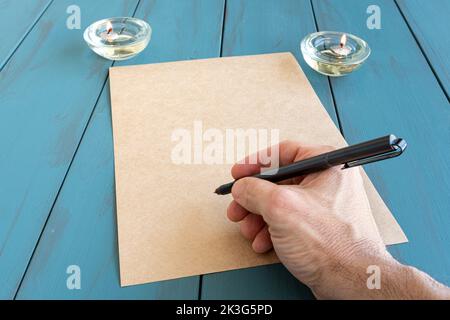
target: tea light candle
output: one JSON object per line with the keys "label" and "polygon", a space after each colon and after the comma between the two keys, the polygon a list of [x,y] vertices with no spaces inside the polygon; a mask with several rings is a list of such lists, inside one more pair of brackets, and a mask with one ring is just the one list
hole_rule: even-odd
{"label": "tea light candle", "polygon": [[351,48],[346,45],[347,42],[347,38],[346,34],[343,34],[340,40],[340,44],[337,46],[333,46],[330,48],[333,53],[334,53],[338,56],[344,57],[349,55],[351,52]]}
{"label": "tea light candle", "polygon": [[112,42],[118,38],[118,34],[113,30],[113,26],[111,22],[109,21],[107,21],[107,25],[106,30],[105,32],[101,33],[101,38],[109,42]]}
{"label": "tea light candle", "polygon": [[327,31],[323,32],[317,32],[306,36],[301,43],[301,51],[304,58],[308,65],[319,73],[330,76],[342,76],[352,72],[360,67],[370,54],[371,50],[366,42],[358,37],[348,33],[332,32]]}
{"label": "tea light candle", "polygon": [[98,21],[94,23],[85,30],[84,34],[84,38],[86,42],[93,51],[104,58],[112,60],[125,60],[134,57],[146,48],[151,38],[152,29],[148,23],[139,19],[128,17],[120,17],[118,18],[111,18]]}

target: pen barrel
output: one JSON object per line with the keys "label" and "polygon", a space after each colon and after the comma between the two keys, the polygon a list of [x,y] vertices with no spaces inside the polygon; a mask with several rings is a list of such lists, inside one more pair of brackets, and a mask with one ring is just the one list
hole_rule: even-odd
{"label": "pen barrel", "polygon": [[[268,169],[259,174],[252,176],[275,183],[295,177],[299,177],[316,172],[322,171],[334,166],[343,165],[349,168],[351,163],[355,164],[357,160],[367,159],[374,156],[387,153],[393,150],[398,140],[395,135],[389,135],[379,138],[322,154],[308,159],[300,160],[289,165],[278,168]],[[235,181],[224,185],[216,189],[216,194],[225,194],[230,193]]]}
{"label": "pen barrel", "polygon": [[254,177],[266,180],[274,183],[282,181],[288,179],[309,174],[327,169],[333,166],[328,162],[327,157],[320,155],[315,157],[314,157],[297,162],[291,164],[283,167],[271,169],[254,176]]}
{"label": "pen barrel", "polygon": [[346,163],[374,156],[392,151],[393,145],[397,139],[396,136],[391,134],[386,136],[350,146],[337,150],[327,153],[328,158],[327,160],[332,166]]}
{"label": "pen barrel", "polygon": [[327,169],[334,166],[346,163],[384,153],[392,150],[392,145],[397,138],[393,135],[389,135],[333,151],[307,159],[299,161],[283,167],[271,169],[254,176],[255,177],[276,183],[288,179],[295,177],[302,176]]}

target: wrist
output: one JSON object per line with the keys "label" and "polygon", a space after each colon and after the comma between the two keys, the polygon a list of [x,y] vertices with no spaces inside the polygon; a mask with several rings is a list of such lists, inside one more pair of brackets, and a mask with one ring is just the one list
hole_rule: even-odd
{"label": "wrist", "polygon": [[421,299],[425,300],[446,299],[450,299],[450,289],[444,285],[438,282],[432,278],[427,274],[411,266],[404,266],[404,274],[407,275],[403,278],[405,287],[409,296],[409,299]]}
{"label": "wrist", "polygon": [[342,250],[334,250],[335,254],[330,255],[323,267],[316,283],[310,287],[315,295],[319,299],[384,299],[385,292],[395,291],[392,287],[391,276],[400,272],[401,266],[387,251],[384,246],[379,246],[369,241],[362,241],[348,249]]}
{"label": "wrist", "polygon": [[379,299],[410,300],[450,299],[450,293],[447,287],[439,283],[425,273],[419,270],[414,267],[401,264],[393,258],[384,267],[384,276],[382,278],[380,291],[374,293],[374,298]]}
{"label": "wrist", "polygon": [[423,272],[413,267],[404,265],[395,260],[386,250],[366,250],[354,251],[349,259],[342,259],[336,260],[329,264],[328,267],[323,269],[322,280],[316,285],[310,287],[318,299],[381,299],[385,300],[392,299],[396,300],[411,299],[450,299],[450,289],[439,283]]}

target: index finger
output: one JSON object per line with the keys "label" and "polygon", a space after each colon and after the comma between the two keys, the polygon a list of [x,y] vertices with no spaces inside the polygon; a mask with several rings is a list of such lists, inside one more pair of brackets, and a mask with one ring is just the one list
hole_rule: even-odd
{"label": "index finger", "polygon": [[[267,158],[271,159],[273,151],[278,151],[278,159],[277,159],[279,166],[284,166],[293,162],[299,154],[302,147],[302,143],[287,140],[263,150],[260,151],[255,154],[248,156],[238,163],[233,166],[231,170],[231,173],[234,179],[236,179],[261,173],[261,168],[265,167],[269,167],[272,163],[264,164],[264,160]],[[251,163],[251,160],[256,160],[256,163]],[[279,148],[277,150],[273,148]]]}

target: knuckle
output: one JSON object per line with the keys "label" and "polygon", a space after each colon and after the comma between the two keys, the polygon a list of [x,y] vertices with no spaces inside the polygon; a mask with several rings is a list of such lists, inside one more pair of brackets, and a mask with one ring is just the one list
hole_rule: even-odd
{"label": "knuckle", "polygon": [[248,184],[246,179],[244,178],[245,179],[240,179],[235,182],[232,188],[232,195],[235,200],[240,204],[244,206],[245,206],[248,200],[247,189],[248,191]]}
{"label": "knuckle", "polygon": [[286,140],[282,140],[280,143],[280,145],[285,145],[298,144],[298,142],[290,139],[284,139]]}
{"label": "knuckle", "polygon": [[338,166],[335,166],[328,169],[332,176],[338,178],[338,177],[342,177],[346,172],[346,170],[342,170],[342,168]]}
{"label": "knuckle", "polygon": [[338,149],[334,146],[330,145],[323,145],[322,147],[321,145],[321,150],[322,148],[324,152],[328,152],[333,151]]}
{"label": "knuckle", "polygon": [[245,219],[244,221],[240,222],[239,226],[241,234],[247,239],[251,240],[251,228],[248,222],[247,223]]}
{"label": "knuckle", "polygon": [[273,218],[275,218],[279,216],[286,204],[286,192],[288,191],[280,188],[275,188],[270,194],[269,202],[268,207],[268,215]]}
{"label": "knuckle", "polygon": [[341,227],[341,233],[350,239],[355,239],[358,233],[356,227],[352,223],[348,222],[344,222]]}
{"label": "knuckle", "polygon": [[348,172],[352,170],[346,169],[348,170],[344,170],[339,166],[334,166],[332,167],[327,169],[325,173],[328,177],[328,181],[337,185],[343,182],[345,178],[349,176],[349,174],[351,174],[354,172]]}

